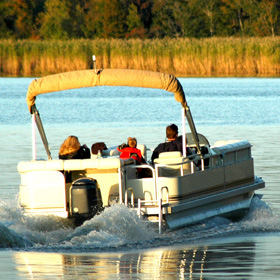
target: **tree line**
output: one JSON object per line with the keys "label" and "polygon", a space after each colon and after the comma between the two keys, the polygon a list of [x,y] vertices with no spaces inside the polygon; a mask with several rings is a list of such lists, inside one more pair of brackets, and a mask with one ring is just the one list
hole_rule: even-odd
{"label": "tree line", "polygon": [[58,0],[0,0],[0,39],[35,39],[39,40],[50,39],[66,40],[71,39],[108,39],[112,38],[127,39],[198,38],[240,36],[253,37],[280,36],[280,0]]}

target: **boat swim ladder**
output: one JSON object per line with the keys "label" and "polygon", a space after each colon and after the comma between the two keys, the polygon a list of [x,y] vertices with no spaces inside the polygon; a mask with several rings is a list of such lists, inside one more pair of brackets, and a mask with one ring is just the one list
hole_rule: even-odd
{"label": "boat swim ladder", "polygon": [[[138,208],[137,213],[140,218],[141,214],[141,207],[146,205],[153,204],[158,206],[158,226],[159,234],[162,234],[163,222],[163,209],[169,202],[169,191],[167,186],[165,186],[161,188],[160,197],[158,200],[144,200],[138,199]],[[164,189],[166,192],[166,204],[163,204],[163,195]]]}
{"label": "boat swim ladder", "polygon": [[134,208],[134,193],[132,188],[128,188],[125,192],[125,205],[128,206],[128,191],[132,192],[131,193],[131,203],[130,203]]}

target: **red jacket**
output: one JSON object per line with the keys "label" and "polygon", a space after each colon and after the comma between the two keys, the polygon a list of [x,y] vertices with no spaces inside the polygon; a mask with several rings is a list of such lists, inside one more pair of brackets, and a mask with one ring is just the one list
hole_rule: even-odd
{"label": "red jacket", "polygon": [[136,148],[127,147],[122,149],[118,148],[117,149],[120,153],[121,151],[120,158],[125,159],[132,158],[137,161],[137,162],[141,164],[143,162],[142,155],[140,150]]}

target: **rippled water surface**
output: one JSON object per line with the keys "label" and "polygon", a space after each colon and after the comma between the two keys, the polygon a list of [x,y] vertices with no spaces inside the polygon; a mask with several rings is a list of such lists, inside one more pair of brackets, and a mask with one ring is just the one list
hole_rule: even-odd
{"label": "rippled water surface", "polygon": [[[30,160],[32,156],[31,143],[31,121],[25,101],[28,86],[32,79],[20,78],[0,78],[0,169],[0,264],[2,279],[261,279],[279,279],[280,245],[280,221],[279,216],[280,194],[280,164],[278,158],[280,151],[280,105],[279,79],[239,79],[235,78],[223,79],[180,79],[198,131],[206,136],[213,145],[215,141],[234,139],[247,140],[251,141],[256,174],[265,180],[266,188],[257,192],[264,195],[262,200],[255,198],[252,204],[252,208],[246,217],[238,222],[232,222],[226,219],[217,217],[196,225],[174,231],[168,231],[159,237],[156,231],[140,221],[134,212],[121,205],[113,206],[75,230],[67,222],[51,217],[24,217],[17,204],[20,179],[17,170],[17,163],[22,160]],[[104,141],[109,146],[117,145],[125,141],[128,136],[136,136],[139,143],[144,143],[149,147],[154,147],[165,138],[165,126],[174,122],[181,126],[181,117],[180,104],[174,100],[173,94],[158,90],[124,88],[97,87],[39,96],[36,101],[50,145],[53,158],[57,158],[58,149],[63,140],[70,134],[77,135],[82,143],[91,144],[98,141]],[[47,158],[38,135],[38,158]]]}

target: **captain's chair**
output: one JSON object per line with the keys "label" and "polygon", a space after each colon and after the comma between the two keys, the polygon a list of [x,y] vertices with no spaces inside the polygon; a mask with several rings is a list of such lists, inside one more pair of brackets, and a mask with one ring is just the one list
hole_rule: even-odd
{"label": "captain's chair", "polygon": [[155,159],[154,163],[156,167],[156,164],[165,164],[169,166],[166,166],[158,167],[158,176],[163,177],[172,177],[183,176],[183,175],[191,173],[191,164],[189,163],[179,164],[183,162],[184,162],[184,157],[183,157],[181,152],[177,151],[171,151],[169,152],[164,152],[159,154],[159,158]]}

